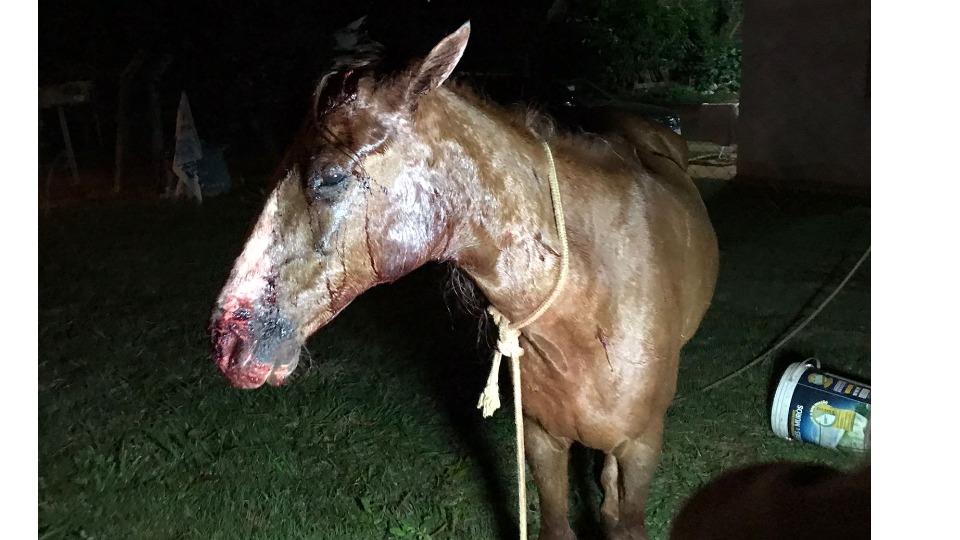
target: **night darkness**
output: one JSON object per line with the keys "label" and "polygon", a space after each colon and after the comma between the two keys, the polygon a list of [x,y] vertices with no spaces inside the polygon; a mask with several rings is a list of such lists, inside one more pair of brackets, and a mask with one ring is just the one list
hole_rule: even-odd
{"label": "night darkness", "polygon": [[[90,79],[94,84],[94,106],[99,113],[107,149],[99,159],[107,166],[116,119],[119,82],[126,65],[139,55],[143,62],[131,87],[129,112],[133,126],[147,126],[145,89],[150,72],[168,55],[172,61],[159,81],[166,141],[170,142],[180,91],[186,91],[202,137],[213,144],[229,147],[233,157],[266,151],[275,160],[303,117],[309,93],[333,56],[333,31],[367,14],[363,28],[369,38],[383,44],[389,58],[398,64],[423,54],[443,36],[470,19],[473,30],[469,48],[457,74],[496,73],[480,82],[486,92],[503,101],[536,100],[552,91],[552,85],[590,59],[574,60],[571,56],[579,39],[564,26],[564,17],[547,18],[553,0],[518,2],[507,0],[457,1],[432,0],[383,0],[291,2],[278,1],[230,2],[41,1],[39,7],[39,85]],[[43,125],[40,160],[49,160],[61,144],[53,111]],[[130,153],[147,158],[146,128],[133,129]],[[84,151],[84,132],[77,134],[78,153]],[[84,113],[68,110],[68,114],[78,116]]]}

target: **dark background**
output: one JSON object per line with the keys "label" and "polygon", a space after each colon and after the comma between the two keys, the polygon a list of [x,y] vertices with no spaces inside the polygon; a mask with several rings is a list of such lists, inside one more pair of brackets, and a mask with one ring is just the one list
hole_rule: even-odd
{"label": "dark background", "polygon": [[[334,53],[333,31],[367,14],[363,28],[370,38],[383,44],[391,59],[402,62],[426,53],[436,42],[468,20],[472,23],[471,42],[458,70],[500,101],[537,100],[551,92],[565,77],[584,72],[589,56],[576,54],[580,41],[562,15],[547,18],[554,0],[480,0],[474,1],[380,0],[289,2],[280,0],[175,2],[100,0],[39,2],[39,82],[40,86],[76,80],[93,80],[95,91],[93,106],[67,108],[76,149],[86,164],[98,161],[106,168],[112,159],[120,78],[125,67],[139,52],[145,61],[133,81],[127,113],[131,115],[128,154],[145,158],[149,155],[149,119],[146,87],[150,70],[167,54],[173,61],[160,80],[165,146],[171,148],[179,94],[186,91],[201,138],[227,148],[228,159],[261,158],[266,162],[276,159],[302,119],[310,92]],[[47,110],[41,113],[41,162],[51,159],[62,145],[55,111]],[[99,122],[100,135],[96,138],[92,125]]]}

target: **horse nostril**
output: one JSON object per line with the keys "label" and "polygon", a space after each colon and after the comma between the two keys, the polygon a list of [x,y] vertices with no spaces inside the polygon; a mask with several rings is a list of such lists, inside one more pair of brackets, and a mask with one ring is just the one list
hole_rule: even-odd
{"label": "horse nostril", "polygon": [[239,355],[236,353],[241,344],[242,340],[236,332],[235,326],[226,321],[220,321],[214,328],[212,334],[214,359],[217,363],[220,369],[225,372],[236,364]]}

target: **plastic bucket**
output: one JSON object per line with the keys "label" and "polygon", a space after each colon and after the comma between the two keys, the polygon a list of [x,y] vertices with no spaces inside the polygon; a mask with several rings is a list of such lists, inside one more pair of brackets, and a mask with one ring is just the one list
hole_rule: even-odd
{"label": "plastic bucket", "polygon": [[868,451],[870,444],[870,387],[865,384],[822,371],[818,360],[811,359],[806,361],[791,364],[782,375],[775,393],[771,410],[771,426],[775,434],[785,439],[801,441],[829,448],[859,451]]}

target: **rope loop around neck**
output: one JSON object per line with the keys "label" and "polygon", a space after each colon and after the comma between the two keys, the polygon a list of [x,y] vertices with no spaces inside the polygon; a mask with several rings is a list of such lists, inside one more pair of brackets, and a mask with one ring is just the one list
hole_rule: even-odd
{"label": "rope loop around neck", "polygon": [[519,343],[520,330],[536,321],[551,307],[562,291],[569,272],[569,249],[563,208],[554,159],[549,144],[544,140],[542,144],[548,161],[548,176],[552,205],[560,246],[560,271],[552,291],[536,310],[518,323],[513,323],[493,305],[489,306],[488,310],[498,328],[498,338],[497,345],[487,382],[477,407],[481,409],[484,417],[490,417],[500,407],[498,379],[500,362],[503,356],[517,358],[524,353]]}
{"label": "rope loop around neck", "polygon": [[536,310],[518,323],[511,323],[504,314],[491,305],[488,310],[498,328],[498,341],[491,368],[486,385],[478,403],[484,417],[491,417],[500,406],[498,379],[500,365],[502,357],[510,357],[514,394],[514,415],[516,435],[516,456],[518,472],[518,504],[520,539],[527,540],[526,493],[523,426],[519,358],[524,352],[519,342],[520,330],[536,321],[547,311],[558,297],[564,286],[569,270],[569,252],[566,227],[554,159],[548,143],[543,141],[548,163],[549,181],[552,205],[558,234],[561,245],[561,263],[559,275],[550,294]]}

